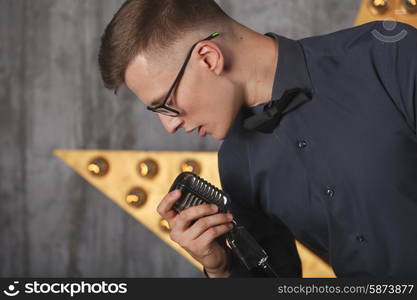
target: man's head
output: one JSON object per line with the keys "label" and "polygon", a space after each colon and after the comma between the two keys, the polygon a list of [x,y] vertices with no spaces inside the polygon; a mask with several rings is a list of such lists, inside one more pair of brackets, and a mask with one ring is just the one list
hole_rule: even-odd
{"label": "man's head", "polygon": [[[106,88],[116,90],[124,83],[146,106],[154,106],[161,103],[172,85],[192,45],[196,44],[191,54],[183,76],[175,86],[167,104],[180,112],[179,116],[173,117],[158,114],[165,129],[172,133],[182,127],[187,133],[199,127],[202,135],[206,132],[216,139],[224,139],[234,118],[242,105],[245,91],[242,86],[242,82],[235,77],[236,68],[235,59],[236,46],[242,39],[242,26],[227,16],[213,0],[131,0],[124,3],[105,30],[99,55],[99,61],[102,77]],[[203,40],[215,31],[221,34],[213,39]]]}

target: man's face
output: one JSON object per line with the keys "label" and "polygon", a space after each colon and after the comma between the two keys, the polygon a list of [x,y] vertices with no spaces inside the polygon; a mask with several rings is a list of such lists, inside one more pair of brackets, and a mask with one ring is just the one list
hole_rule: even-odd
{"label": "man's face", "polygon": [[[213,49],[202,45],[194,50],[183,76],[177,85],[167,103],[181,113],[178,117],[171,117],[158,114],[165,129],[171,133],[175,133],[178,129],[183,128],[185,132],[191,132],[195,130],[202,136],[209,134],[215,139],[220,140],[224,139],[241,105],[241,98],[235,85],[224,76],[224,68],[223,56],[218,53],[219,49]],[[171,66],[165,68],[158,63],[139,53],[127,68],[125,76],[127,86],[146,106],[153,106],[162,102],[174,80],[180,67],[175,68]]]}

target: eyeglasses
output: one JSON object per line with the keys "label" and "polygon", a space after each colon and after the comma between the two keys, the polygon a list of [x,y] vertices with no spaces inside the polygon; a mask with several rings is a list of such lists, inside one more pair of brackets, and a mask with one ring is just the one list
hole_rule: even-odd
{"label": "eyeglasses", "polygon": [[185,69],[190,59],[192,52],[198,43],[203,41],[210,40],[220,35],[220,33],[216,32],[215,32],[211,34],[211,35],[204,39],[197,42],[193,45],[189,51],[185,60],[175,80],[171,86],[167,94],[161,104],[154,106],[147,106],[147,109],[156,113],[157,113],[172,117],[177,117],[180,113],[179,111],[170,106],[167,103],[170,98],[173,91],[185,72]]}

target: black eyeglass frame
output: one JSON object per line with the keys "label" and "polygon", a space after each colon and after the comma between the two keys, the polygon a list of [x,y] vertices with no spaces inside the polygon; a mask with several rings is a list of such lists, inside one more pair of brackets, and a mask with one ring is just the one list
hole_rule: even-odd
{"label": "black eyeglass frame", "polygon": [[171,107],[166,104],[168,101],[173,91],[185,72],[186,67],[191,57],[191,55],[193,51],[197,44],[203,41],[210,40],[220,35],[220,33],[216,32],[215,32],[211,34],[211,35],[204,39],[199,41],[194,44],[193,45],[189,51],[185,60],[176,78],[170,88],[162,103],[156,106],[147,106],[147,109],[154,112],[172,117],[176,117],[180,115],[179,111]]}

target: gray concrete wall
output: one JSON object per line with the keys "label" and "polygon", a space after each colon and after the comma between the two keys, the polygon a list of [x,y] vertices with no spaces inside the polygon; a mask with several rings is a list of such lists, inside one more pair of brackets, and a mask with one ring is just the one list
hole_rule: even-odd
{"label": "gray concrete wall", "polygon": [[[0,277],[12,276],[149,277],[202,277],[198,270],[82,179],[52,154],[52,149],[89,149],[216,150],[220,144],[212,140],[181,134],[175,136],[165,133],[156,116],[145,111],[143,106],[124,88],[117,97],[102,87],[97,70],[96,59],[100,35],[123,0],[0,0],[0,242]],[[219,4],[232,16],[242,23],[262,32],[273,31],[292,38],[297,38],[326,33],[349,27],[353,24],[360,1],[318,0],[218,0]]]}

